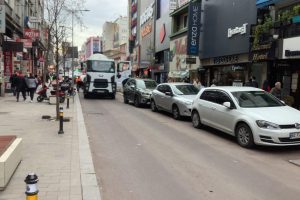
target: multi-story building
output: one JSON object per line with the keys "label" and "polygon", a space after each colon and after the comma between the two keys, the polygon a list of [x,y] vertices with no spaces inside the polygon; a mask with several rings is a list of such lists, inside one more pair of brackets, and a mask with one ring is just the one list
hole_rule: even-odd
{"label": "multi-story building", "polygon": [[129,46],[130,60],[132,63],[132,68],[133,74],[139,74],[140,56],[140,52],[139,37],[139,33],[138,35],[139,29],[140,29],[138,25],[139,23],[139,1],[137,0],[128,0],[129,9],[128,9],[129,33]]}
{"label": "multi-story building", "polygon": [[96,52],[103,52],[102,47],[102,38],[98,36],[94,37],[89,37],[86,42],[85,41],[84,48],[85,52],[84,59],[87,59],[88,58]]}
{"label": "multi-story building", "polygon": [[169,70],[170,45],[171,25],[171,19],[170,14],[173,10],[172,4],[171,6],[170,4],[170,0],[156,0],[156,4],[155,27],[155,65],[153,69],[151,69],[151,77],[157,81],[158,83],[165,82],[166,82]]}
{"label": "multi-story building", "polygon": [[0,3],[0,18],[1,22],[0,26],[2,53],[1,59],[3,57],[2,63],[3,67],[0,67],[3,71],[0,70],[0,77],[2,77],[4,87],[2,91],[6,90],[10,92],[10,87],[9,78],[13,72],[18,70],[25,74],[28,73],[41,74],[43,66],[43,53],[45,49],[46,39],[45,41],[46,35],[42,34],[45,27],[43,22],[44,10],[44,1],[30,0],[1,0]]}
{"label": "multi-story building", "polygon": [[300,30],[300,0],[276,0],[278,1],[270,0],[256,0],[257,12],[257,23],[253,28],[251,50],[251,57],[257,67],[266,69],[267,73],[264,75],[264,79],[268,80],[270,87],[273,87],[275,82],[282,82],[282,97],[285,102],[294,107],[300,109],[300,83],[299,79],[300,73]]}
{"label": "multi-story building", "polygon": [[136,25],[139,27],[137,34],[139,35],[140,54],[139,52],[140,57],[139,74],[141,76],[151,77],[150,76],[150,69],[154,67],[155,63],[155,1],[153,0],[141,0],[143,1],[138,1],[139,5],[140,13],[139,20],[139,24]]}
{"label": "multi-story building", "polygon": [[247,82],[250,76],[255,76],[260,84],[266,71],[266,69],[253,65],[249,56],[249,47],[250,29],[251,25],[256,23],[256,8],[255,1],[251,0],[245,0],[241,1],[229,0],[225,1],[213,0],[206,1],[202,0],[202,10],[203,10],[201,18],[202,22],[202,31],[200,35],[200,53],[201,63],[205,70],[205,85],[209,86],[214,78],[218,85],[228,86],[233,85],[242,86]]}
{"label": "multi-story building", "polygon": [[[200,3],[187,0],[181,0],[175,2],[171,9],[174,11],[170,13],[172,20],[171,24],[170,47],[170,61],[169,78],[179,81],[184,79],[188,80],[198,77],[198,69],[200,68],[199,51],[199,43],[200,21],[200,15],[201,11],[200,7]],[[195,44],[197,46],[191,46],[191,44]],[[188,21],[192,22],[194,23],[188,23]],[[192,9],[192,5],[194,9]]]}
{"label": "multi-story building", "polygon": [[126,16],[119,16],[114,22],[116,25],[116,29],[114,35],[114,41],[113,45],[114,47],[114,51],[112,51],[110,57],[111,57],[115,60],[127,60],[129,55],[128,42],[128,17]]}
{"label": "multi-story building", "polygon": [[113,43],[114,45],[114,34],[117,28],[117,27],[116,23],[112,22],[105,22],[103,26],[102,41],[103,53],[105,54],[109,51],[113,50],[114,48]]}

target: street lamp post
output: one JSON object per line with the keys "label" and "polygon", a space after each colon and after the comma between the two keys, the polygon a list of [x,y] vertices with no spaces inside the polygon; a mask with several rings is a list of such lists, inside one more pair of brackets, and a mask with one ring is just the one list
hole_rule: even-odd
{"label": "street lamp post", "polygon": [[74,16],[75,12],[80,11],[80,12],[84,11],[87,12],[91,10],[83,9],[85,10],[78,9],[80,10],[73,10],[75,9],[71,10],[72,16],[72,58],[71,62],[72,78],[72,88],[74,85]]}

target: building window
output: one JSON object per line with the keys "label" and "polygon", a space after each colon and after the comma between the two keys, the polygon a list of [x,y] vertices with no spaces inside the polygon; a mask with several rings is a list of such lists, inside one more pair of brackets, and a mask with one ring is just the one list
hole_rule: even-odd
{"label": "building window", "polygon": [[174,33],[175,33],[182,30],[183,29],[187,28],[188,22],[188,15],[186,12],[185,14],[179,15],[175,17],[175,26]]}
{"label": "building window", "polygon": [[163,0],[157,0],[157,4],[156,7],[157,5],[156,15],[156,19],[159,19],[161,16],[161,1]]}

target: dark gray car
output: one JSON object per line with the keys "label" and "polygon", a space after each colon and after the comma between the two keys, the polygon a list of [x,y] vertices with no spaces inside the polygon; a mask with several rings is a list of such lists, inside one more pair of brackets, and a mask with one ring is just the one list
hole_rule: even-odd
{"label": "dark gray car", "polygon": [[125,103],[129,103],[129,101],[133,102],[136,107],[138,107],[142,104],[150,104],[150,98],[153,90],[157,85],[157,84],[154,80],[150,79],[130,78],[126,83],[124,86],[123,91],[124,104]]}

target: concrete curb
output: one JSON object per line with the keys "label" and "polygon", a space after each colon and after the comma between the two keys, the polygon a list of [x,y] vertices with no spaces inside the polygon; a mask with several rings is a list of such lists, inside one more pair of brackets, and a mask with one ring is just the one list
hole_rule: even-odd
{"label": "concrete curb", "polygon": [[100,190],[99,189],[93,163],[90,147],[88,138],[81,107],[80,100],[78,95],[76,95],[75,98],[77,112],[78,128],[79,145],[80,167],[81,183],[83,200],[101,200]]}

